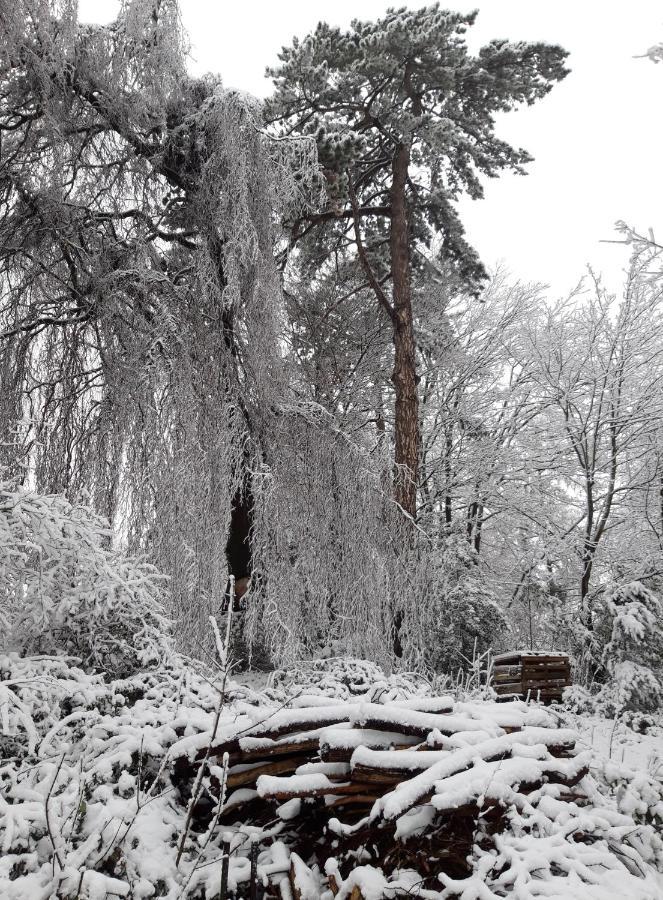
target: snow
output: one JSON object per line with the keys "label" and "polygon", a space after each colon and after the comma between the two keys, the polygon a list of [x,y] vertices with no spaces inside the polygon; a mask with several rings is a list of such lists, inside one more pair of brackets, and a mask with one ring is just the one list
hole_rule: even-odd
{"label": "snow", "polygon": [[[437,762],[447,763],[455,757],[451,749],[426,751],[422,750],[408,751],[402,750],[397,754],[386,751],[375,750],[361,745],[354,752],[351,758],[351,767],[360,765],[381,768],[399,769],[405,772],[428,769]],[[535,750],[537,745],[573,743],[577,733],[570,729],[552,731],[542,728],[529,728],[525,732],[506,736],[506,740],[500,743],[488,741],[466,752],[464,756],[460,754],[455,758],[462,759],[476,758],[479,753],[490,753],[495,752],[494,748],[516,748],[521,752],[519,745],[528,744]]]}
{"label": "snow", "polygon": [[295,819],[300,814],[302,801],[298,798],[295,798],[282,804],[277,809],[277,813],[279,817],[285,821],[289,821]]}
{"label": "snow", "polygon": [[519,725],[520,727],[529,726],[537,726],[548,727],[556,725],[556,721],[549,711],[539,706],[528,704],[523,701],[512,701],[508,703],[484,701],[478,709],[477,703],[471,704],[460,701],[454,705],[454,713],[464,713],[473,718],[480,716],[482,720],[487,719],[499,727]]}
{"label": "snow", "polygon": [[267,737],[260,738],[243,736],[239,738],[239,745],[242,750],[247,752],[256,751],[264,751],[319,738],[326,729],[319,728],[290,734],[282,738],[274,740],[274,739]]}
{"label": "snow", "polygon": [[340,890],[336,896],[338,900],[348,900],[357,894],[352,894],[356,889],[365,900],[380,900],[389,894],[387,882],[381,870],[370,866],[357,866],[342,885]]}
{"label": "snow", "polygon": [[290,857],[291,867],[295,884],[297,889],[299,900],[319,900],[319,881],[296,852],[291,852]]}
{"label": "snow", "polygon": [[244,729],[245,734],[252,736],[263,734],[272,734],[276,732],[288,732],[301,731],[307,726],[321,725],[334,723],[344,719],[350,719],[357,711],[357,704],[348,704],[340,703],[291,710],[269,711],[266,715],[263,708],[252,711],[251,715],[255,717],[255,721]]}
{"label": "snow", "polygon": [[502,729],[495,723],[482,720],[479,722],[469,716],[465,717],[443,714],[438,715],[401,708],[392,705],[386,706],[370,703],[361,703],[350,717],[353,725],[364,726],[376,721],[387,724],[398,724],[406,730],[412,729],[413,732],[425,735],[434,729],[438,730],[443,734],[452,734],[457,731],[488,731],[496,736]]}
{"label": "snow", "polygon": [[420,697],[404,699],[398,699],[390,701],[390,705],[395,707],[423,712],[435,713],[450,712],[454,709],[454,698],[445,696],[443,697],[431,697],[433,698]]}
{"label": "snow", "polygon": [[337,782],[332,782],[327,775],[313,773],[286,777],[262,775],[257,779],[257,789],[259,796],[263,798],[274,797],[281,794],[309,793],[326,791],[332,793],[334,787],[338,786]]}
{"label": "snow", "polygon": [[299,766],[296,770],[296,775],[311,774],[324,774],[330,777],[341,777],[348,776],[350,772],[350,765],[346,763],[307,762]]}
{"label": "snow", "polygon": [[[286,897],[294,897],[288,874],[291,868],[302,897],[323,896],[332,872],[342,899],[359,889],[365,899],[409,893],[431,900],[504,897],[603,900],[618,895],[639,900],[658,900],[663,894],[663,844],[659,834],[663,822],[662,743],[660,728],[641,735],[622,724],[518,702],[505,704],[467,698],[453,702],[388,696],[371,688],[350,702],[299,694],[297,706],[283,707],[268,696],[228,687],[232,699],[222,711],[216,741],[255,754],[306,739],[351,754],[350,762],[326,762],[305,756],[292,776],[260,776],[257,786],[230,790],[224,809],[238,812],[213,832],[197,826],[187,833],[179,866],[175,860],[184,829],[189,795],[180,793],[177,758],[190,761],[211,739],[218,694],[213,683],[178,664],[113,682],[83,672],[63,658],[0,657],[4,698],[17,698],[2,708],[4,734],[11,737],[13,750],[0,764],[0,896],[9,900],[49,900],[56,889],[63,898],[112,896],[146,898],[158,895],[174,900],[184,894],[217,897],[222,837],[230,839],[229,889],[248,891],[250,840],[259,839],[258,872]],[[313,802],[297,797],[278,803],[266,798],[300,792],[333,794],[357,766],[401,771],[400,781],[375,803],[368,818],[351,823],[329,818],[327,835],[341,844],[367,826],[391,827],[395,840],[411,848],[428,839],[446,815],[460,807],[479,809],[477,839],[471,853],[471,871],[466,878],[452,878],[441,869],[437,887],[424,887],[416,871],[384,868],[380,859],[357,855],[352,866],[331,860],[323,873],[291,843]],[[505,808],[505,823],[487,845],[482,822],[496,806]],[[265,802],[274,810],[261,826],[241,811],[245,805]],[[363,722],[378,720],[425,733],[406,738],[394,731],[363,727]],[[204,791],[224,774],[216,756],[203,776]],[[572,746],[579,731],[579,754],[552,758],[547,748]],[[560,774],[571,782],[589,766],[589,772],[571,792],[553,781]],[[234,763],[232,772],[248,771],[254,760]],[[333,711],[340,723],[320,725]],[[541,787],[520,793],[520,786],[529,782]],[[274,740],[268,736],[281,729],[293,729]]]}
{"label": "snow", "polygon": [[336,726],[323,729],[319,732],[320,748],[348,750],[362,746],[366,747],[387,748],[393,745],[416,744],[419,740],[413,736],[409,738],[396,732],[383,731],[371,729]]}
{"label": "snow", "polygon": [[539,656],[544,657],[557,657],[568,658],[568,654],[561,651],[542,651],[527,649],[506,652],[493,656],[493,662],[498,665],[504,661],[512,658],[513,657],[535,657]]}

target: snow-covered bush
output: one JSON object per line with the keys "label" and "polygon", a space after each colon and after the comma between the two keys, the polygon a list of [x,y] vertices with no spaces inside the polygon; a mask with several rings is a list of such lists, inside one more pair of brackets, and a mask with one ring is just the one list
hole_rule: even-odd
{"label": "snow-covered bush", "polygon": [[355,697],[379,696],[400,697],[418,695],[425,695],[430,692],[430,686],[425,679],[412,673],[394,674],[388,675],[377,665],[371,661],[340,656],[304,661],[284,669],[278,669],[271,674],[267,693],[272,697],[285,700],[301,692],[313,695],[322,695],[341,700],[349,700]]}
{"label": "snow-covered bush", "polygon": [[606,597],[605,605],[611,635],[604,649],[602,662],[610,680],[602,692],[605,701],[612,700],[616,711],[653,711],[663,706],[663,604],[658,596],[639,582],[631,582],[614,590]]}
{"label": "snow-covered bush", "polygon": [[422,557],[422,573],[418,575],[419,585],[410,604],[405,626],[410,633],[409,642],[416,650],[417,656],[408,661],[415,667],[436,674],[441,673],[455,675],[460,671],[465,672],[472,668],[473,661],[490,649],[497,649],[507,625],[504,614],[477,563],[476,555],[463,534],[454,532],[446,537],[440,548]]}
{"label": "snow-covered bush", "polygon": [[162,578],[150,564],[112,549],[109,524],[85,505],[74,505],[61,495],[41,495],[14,484],[0,482],[0,614],[4,618],[9,647],[22,653],[66,654],[78,657],[85,668],[100,668],[111,674],[125,674],[161,658],[168,644],[169,623],[162,606]]}
{"label": "snow-covered bush", "polygon": [[569,711],[578,715],[596,715],[599,711],[600,705],[597,693],[593,693],[583,686],[578,684],[574,684],[563,689],[563,703],[565,708]]}
{"label": "snow-covered bush", "polygon": [[595,766],[595,776],[599,784],[607,785],[611,796],[615,798],[619,812],[631,816],[637,823],[653,825],[659,832],[663,825],[663,775],[661,762],[656,760],[657,765],[651,765],[647,771],[634,769],[611,760]]}
{"label": "snow-covered bush", "polygon": [[[0,896],[9,900],[132,898],[167,897],[171,900],[184,896],[186,882],[195,878],[219,881],[214,866],[195,871],[200,849],[193,839],[185,850],[179,871],[176,864],[177,844],[185,825],[187,803],[173,801],[178,795],[167,757],[175,740],[211,728],[219,695],[209,679],[199,676],[174,655],[167,664],[116,681],[82,670],[63,657],[23,657],[0,654],[0,708],[3,712],[2,741],[12,741],[11,752],[0,753]],[[189,896],[202,896],[192,890]]]}

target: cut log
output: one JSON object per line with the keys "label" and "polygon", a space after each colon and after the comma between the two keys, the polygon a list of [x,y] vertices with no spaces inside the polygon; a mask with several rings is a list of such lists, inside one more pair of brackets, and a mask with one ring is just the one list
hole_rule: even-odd
{"label": "cut log", "polygon": [[485,731],[487,736],[500,734],[500,728],[488,720],[477,721],[467,717],[450,714],[435,715],[374,704],[361,704],[352,718],[353,724],[380,731],[397,731],[402,734],[422,738],[426,738],[431,731],[438,730],[441,734],[451,735],[460,731]]}
{"label": "cut log", "polygon": [[496,693],[525,693],[530,690],[533,694],[538,690],[545,691],[552,691],[556,693],[561,693],[568,684],[567,679],[555,679],[539,680],[530,679],[517,682],[501,683],[493,685]]}
{"label": "cut log", "polygon": [[385,785],[385,786],[398,784],[403,780],[404,774],[404,770],[400,769],[392,769],[372,768],[360,765],[353,768],[352,775],[352,780],[362,782],[366,784]]}
{"label": "cut log", "polygon": [[390,748],[401,749],[412,747],[417,743],[417,738],[405,735],[393,730],[380,730],[361,728],[349,728],[343,729],[330,728],[321,730],[320,739],[320,754],[322,759],[327,762],[347,762],[356,748],[362,746],[385,750]]}
{"label": "cut log", "polygon": [[289,736],[282,740],[243,738],[239,740],[242,761],[261,760],[268,758],[288,757],[295,754],[305,755],[317,751],[319,746],[319,736],[322,729],[315,730],[294,736]]}
{"label": "cut log", "polygon": [[289,772],[294,773],[296,769],[301,763],[301,759],[293,756],[292,758],[280,759],[264,763],[264,764],[257,763],[253,765],[229,770],[227,782],[228,789],[235,789],[242,786],[249,785],[255,785],[257,778],[261,775],[279,775]]}
{"label": "cut log", "polygon": [[[326,745],[320,747],[320,757],[324,762],[337,763],[348,762],[350,761],[355,748],[332,748]],[[417,746],[417,742],[413,739],[412,743],[402,743],[391,746],[380,746],[379,749],[388,749],[394,752],[413,749]],[[405,736],[401,736],[402,741]]]}
{"label": "cut log", "polygon": [[499,675],[504,676],[515,675],[519,675],[521,670],[521,664],[514,664],[510,665],[493,666],[493,673],[495,676]]}
{"label": "cut log", "polygon": [[326,805],[329,808],[335,808],[353,806],[364,806],[371,807],[382,795],[367,793],[360,793],[356,794],[351,794],[340,796],[331,797]]}
{"label": "cut log", "polygon": [[558,678],[568,680],[571,671],[558,668],[534,669],[527,667],[523,667],[521,674],[521,678],[524,680],[544,680]]}

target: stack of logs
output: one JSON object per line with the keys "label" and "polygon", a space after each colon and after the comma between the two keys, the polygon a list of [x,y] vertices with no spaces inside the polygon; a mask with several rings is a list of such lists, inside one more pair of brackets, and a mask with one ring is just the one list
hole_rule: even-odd
{"label": "stack of logs", "polygon": [[[213,745],[199,749],[197,757],[179,759],[179,782],[193,784],[201,764],[206,768],[205,787],[214,801],[221,793],[223,755],[228,754],[227,799],[218,820],[224,828],[282,822],[280,837],[291,849],[290,886],[295,898],[304,894],[301,878],[307,879],[310,865],[320,878],[325,870],[329,887],[335,894],[361,858],[375,863],[386,874],[403,869],[419,871],[424,885],[437,886],[440,871],[453,877],[466,876],[473,845],[504,828],[509,806],[523,802],[537,803],[542,793],[582,803],[583,793],[575,787],[587,772],[587,761],[575,752],[575,733],[559,728],[546,710],[526,703],[454,702],[450,697],[416,698],[385,703],[329,701],[322,697],[300,697],[291,708],[247,707],[233,724],[223,725]],[[197,828],[205,829],[218,813],[211,804]],[[272,896],[285,896],[277,881],[271,888]]]}
{"label": "stack of logs", "polygon": [[566,654],[533,651],[521,651],[501,654],[495,657],[492,678],[492,686],[501,699],[532,699],[547,703],[561,701],[564,688],[571,685],[570,659]]}

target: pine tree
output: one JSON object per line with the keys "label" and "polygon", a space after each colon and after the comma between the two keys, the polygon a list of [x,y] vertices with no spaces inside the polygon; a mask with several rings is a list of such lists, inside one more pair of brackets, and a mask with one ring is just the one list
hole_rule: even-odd
{"label": "pine tree", "polygon": [[353,21],[349,32],[321,23],[311,35],[281,51],[281,65],[270,71],[277,89],[268,106],[268,117],[285,133],[315,134],[328,192],[328,206],[290,223],[292,243],[305,243],[308,258],[319,264],[353,246],[365,281],[391,325],[394,355],[392,379],[395,394],[394,457],[394,496],[404,511],[414,519],[420,444],[418,381],[412,302],[413,273],[421,266],[420,253],[437,235],[442,237],[442,254],[471,287],[476,288],[486,275],[480,260],[466,239],[453,203],[464,191],[474,198],[482,197],[481,175],[496,176],[502,169],[520,172],[531,156],[495,137],[494,115],[542,98],[568,73],[563,64],[567,53],[556,45],[495,40],[472,56],[463,36],[477,15],[442,11],[437,3],[419,10],[393,9],[375,23]]}
{"label": "pine tree", "polygon": [[663,604],[658,596],[639,582],[635,581],[617,588],[606,598],[606,609],[610,619],[611,629],[610,639],[603,651],[603,663],[611,681],[604,693],[614,700],[617,709],[647,712],[660,708],[663,703]]}

